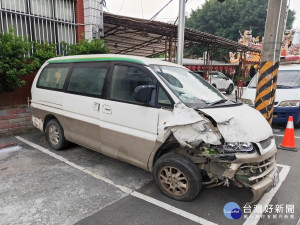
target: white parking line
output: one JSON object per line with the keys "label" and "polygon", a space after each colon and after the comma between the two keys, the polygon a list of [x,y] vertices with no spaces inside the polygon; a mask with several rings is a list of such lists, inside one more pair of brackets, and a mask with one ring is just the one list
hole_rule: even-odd
{"label": "white parking line", "polygon": [[[180,209],[166,203],[153,198],[143,194],[135,191],[129,188],[116,184],[111,180],[109,179],[94,173],[91,171],[68,160],[63,157],[56,154],[43,147],[38,145],[23,138],[18,136],[16,136],[17,139],[36,149],[41,151],[79,170],[87,174],[92,176],[97,179],[107,183],[121,190],[126,193],[135,197],[143,200],[176,214],[203,225],[217,225],[217,224]],[[280,181],[277,186],[264,195],[258,203],[260,206],[261,204],[263,208],[269,204],[276,193],[287,176],[290,170],[290,166],[279,164],[276,165],[283,168],[282,169],[279,174]],[[243,225],[256,225],[259,221],[263,213],[264,212],[258,213],[253,211],[246,220]]]}
{"label": "white parking line", "polygon": [[135,191],[126,187],[116,184],[111,180],[102,176],[96,174],[89,170],[70,161],[61,156],[58,155],[41,146],[40,146],[21,137],[17,136],[16,137],[17,139],[34,148],[43,152],[44,153],[49,155],[85,173],[92,176],[97,179],[107,183],[121,190],[126,193],[135,197],[143,200],[155,205],[171,212],[175,214],[179,215],[197,223],[205,225],[218,225],[205,219],[180,209],[163,202],[143,194]]}
{"label": "white parking line", "polygon": [[[277,164],[277,166],[283,167],[279,174],[280,181],[279,182],[276,187],[275,187],[265,194],[264,195],[257,204],[258,205],[262,205],[262,209],[265,209],[266,206],[268,206],[274,196],[286,178],[289,172],[290,168],[290,166],[285,165]],[[263,213],[264,212],[258,212],[252,211],[252,213],[250,214],[246,220],[243,225],[254,225],[258,224],[259,221]]]}
{"label": "white parking line", "polygon": [[[283,137],[284,135],[277,134],[273,134],[273,136]],[[296,139],[300,139],[300,137],[296,136],[295,137]]]}
{"label": "white parking line", "polygon": [[205,225],[218,225],[203,218],[199,217],[195,215],[185,211],[177,208],[164,202],[158,200],[148,196],[135,191],[130,194],[130,195],[134,196],[148,202],[153,204],[164,209],[169,211],[186,218],[197,223]]}
{"label": "white parking line", "polygon": [[41,151],[73,167],[81,171],[90,175],[97,179],[101,180],[116,187],[120,189],[124,192],[127,193],[131,193],[132,191],[132,190],[122,186],[116,184],[112,181],[111,180],[96,174],[95,174],[91,171],[68,160],[63,157],[56,154],[43,147],[38,145],[23,138],[18,136],[16,136],[17,139],[36,149]]}

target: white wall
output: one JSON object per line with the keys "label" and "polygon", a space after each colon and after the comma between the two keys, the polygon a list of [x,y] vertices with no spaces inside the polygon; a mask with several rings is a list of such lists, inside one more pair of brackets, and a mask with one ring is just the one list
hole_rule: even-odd
{"label": "white wall", "polygon": [[84,21],[86,25],[85,26],[85,38],[89,40],[92,39],[93,39],[93,28],[94,26],[94,30],[98,31],[98,27],[100,24],[101,19],[100,15],[101,11],[100,8],[100,4],[101,0],[84,0]]}

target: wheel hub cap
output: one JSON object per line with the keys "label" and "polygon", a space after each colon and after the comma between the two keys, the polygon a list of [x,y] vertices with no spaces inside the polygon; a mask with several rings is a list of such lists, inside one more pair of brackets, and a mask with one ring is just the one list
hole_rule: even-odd
{"label": "wheel hub cap", "polygon": [[163,188],[168,192],[174,195],[179,196],[186,194],[189,188],[189,184],[187,179],[185,175],[178,169],[174,167],[168,166],[161,168],[159,175],[159,180]]}
{"label": "wheel hub cap", "polygon": [[51,125],[49,129],[49,138],[50,142],[54,145],[57,145],[59,142],[59,133],[57,127],[55,125]]}

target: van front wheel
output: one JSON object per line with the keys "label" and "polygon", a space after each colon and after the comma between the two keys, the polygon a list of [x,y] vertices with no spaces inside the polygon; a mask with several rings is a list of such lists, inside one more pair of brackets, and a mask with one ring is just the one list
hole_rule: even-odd
{"label": "van front wheel", "polygon": [[200,191],[202,185],[202,181],[200,171],[192,160],[185,156],[173,153],[167,153],[157,160],[154,166],[153,174],[156,184],[163,193],[167,196],[173,199],[183,201],[190,201],[197,197]]}
{"label": "van front wheel", "polygon": [[46,133],[47,142],[49,143],[50,147],[56,150],[61,150],[66,148],[69,144],[69,142],[65,139],[63,129],[60,124],[56,119],[52,119],[47,123],[45,131]]}

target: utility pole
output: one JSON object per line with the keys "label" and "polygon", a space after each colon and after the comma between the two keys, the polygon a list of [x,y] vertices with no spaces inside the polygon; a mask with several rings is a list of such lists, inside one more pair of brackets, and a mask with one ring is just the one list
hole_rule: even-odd
{"label": "utility pole", "polygon": [[178,64],[182,65],[183,63],[183,59],[184,41],[185,21],[185,0],[179,0],[179,14],[178,27],[177,44],[177,55],[176,59],[177,63]]}
{"label": "utility pole", "polygon": [[285,26],[287,11],[287,0],[268,0],[268,6],[267,15],[265,29],[262,54],[261,57],[261,61],[257,86],[256,93],[255,103],[255,107],[266,119],[271,125],[272,122],[275,96],[280,55],[281,44],[283,39],[283,35]]}

